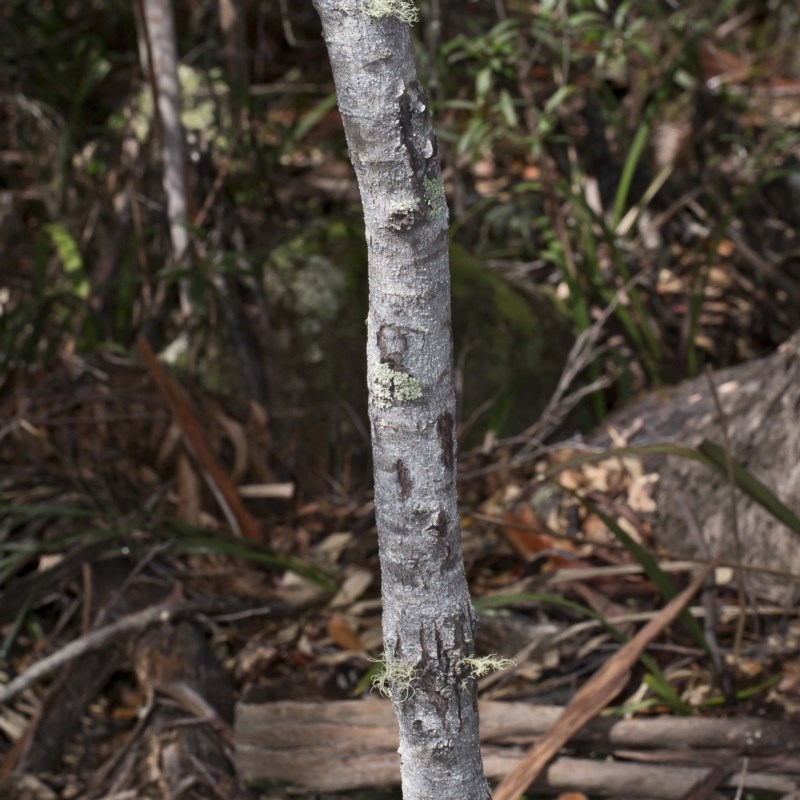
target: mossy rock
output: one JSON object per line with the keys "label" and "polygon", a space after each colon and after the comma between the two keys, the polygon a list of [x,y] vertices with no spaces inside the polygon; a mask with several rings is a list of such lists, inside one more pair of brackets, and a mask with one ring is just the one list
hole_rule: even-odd
{"label": "mossy rock", "polygon": [[453,315],[454,357],[459,385],[459,418],[462,423],[469,422],[478,411],[479,416],[467,432],[467,440],[474,442],[490,430],[502,436],[520,432],[537,420],[555,389],[573,340],[570,323],[549,294],[535,286],[522,290],[456,245],[451,245],[450,256]]}
{"label": "mossy rock", "polygon": [[[347,452],[368,463],[365,347],[367,304],[367,260],[365,240],[357,225],[339,222],[310,227],[275,250],[265,268],[265,288],[285,357],[288,399],[321,429],[313,447],[327,452],[327,468],[336,472]],[[453,244],[451,254],[454,347],[460,422],[470,421],[464,444],[475,444],[491,429],[499,435],[515,434],[536,421],[551,395],[563,367],[572,340],[569,322],[548,295],[535,289],[522,291]]]}

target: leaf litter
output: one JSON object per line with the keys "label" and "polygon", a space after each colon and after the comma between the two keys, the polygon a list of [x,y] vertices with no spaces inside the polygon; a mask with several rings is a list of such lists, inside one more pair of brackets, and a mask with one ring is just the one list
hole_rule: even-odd
{"label": "leaf litter", "polygon": [[[177,435],[167,452],[162,445],[173,423],[145,369],[127,363],[121,372],[70,369],[29,378],[19,387],[1,446],[6,463],[18,463],[3,481],[3,612],[6,689],[13,687],[12,676],[30,676],[26,686],[4,706],[0,724],[8,773],[37,776],[20,742],[41,736],[48,709],[86,680],[80,665],[95,652],[118,651],[113,671],[87,692],[81,717],[59,721],[65,741],[54,758],[65,767],[47,784],[62,795],[82,796],[93,783],[156,793],[164,777],[143,778],[136,760],[166,744],[141,721],[168,702],[180,704],[198,725],[212,725],[189,697],[202,696],[203,682],[179,661],[200,655],[216,664],[244,705],[255,702],[333,703],[369,695],[369,674],[381,649],[378,569],[373,510],[368,497],[292,505],[281,499],[251,499],[248,514],[258,520],[265,544],[226,534],[230,521],[190,442]],[[561,705],[588,694],[593,700],[566,730],[535,763],[548,761],[587,717],[604,709],[623,717],[754,715],[793,720],[798,694],[793,659],[800,624],[792,610],[755,602],[743,611],[761,627],[738,654],[729,649],[734,621],[742,612],[729,586],[712,586],[724,677],[688,632],[674,626],[643,653],[624,649],[642,624],[662,625],[667,597],[620,539],[620,530],[652,555],[660,574],[680,583],[698,568],[657,550],[648,522],[655,476],[646,474],[642,459],[628,455],[575,463],[582,450],[569,445],[507,472],[507,483],[496,489],[491,478],[472,478],[467,494],[482,499],[462,508],[464,552],[473,594],[481,611],[477,654],[513,660],[514,666],[478,678],[482,700]],[[192,387],[194,402],[204,413],[203,437],[222,474],[251,484],[277,482],[262,457],[272,449],[266,430],[221,399]],[[125,668],[152,630],[181,624],[180,618],[192,620],[184,650],[171,655],[156,646],[148,672],[132,673]],[[620,661],[627,652],[605,695],[591,682]],[[60,679],[27,671],[61,657]],[[690,616],[703,623],[707,612],[695,601]],[[58,416],[46,411],[77,391]],[[171,676],[194,693],[175,695]],[[256,441],[263,450],[258,462],[247,458]],[[126,425],[110,424],[123,415]]]}

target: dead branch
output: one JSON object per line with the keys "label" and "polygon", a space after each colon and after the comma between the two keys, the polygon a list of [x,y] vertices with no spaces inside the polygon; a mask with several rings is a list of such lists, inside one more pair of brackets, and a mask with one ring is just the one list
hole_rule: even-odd
{"label": "dead branch", "polygon": [[189,609],[180,607],[174,602],[165,602],[126,616],[70,642],[58,650],[37,662],[19,676],[0,688],[0,703],[5,703],[47,675],[86,653],[101,649],[117,639],[135,632],[140,632],[154,625],[169,621],[178,613],[185,612]]}

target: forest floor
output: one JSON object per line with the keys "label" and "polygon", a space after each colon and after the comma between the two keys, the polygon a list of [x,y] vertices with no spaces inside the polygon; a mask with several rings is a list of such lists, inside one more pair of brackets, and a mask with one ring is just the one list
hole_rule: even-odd
{"label": "forest floor", "polygon": [[[188,321],[174,310],[177,279],[167,269],[158,149],[152,131],[130,156],[131,122],[143,122],[133,37],[112,53],[110,40],[96,41],[98,76],[107,58],[122,66],[67,113],[83,68],[73,41],[94,27],[66,3],[65,19],[44,25],[28,58],[47,66],[20,72],[19,96],[1,96],[0,201],[2,284],[0,422],[0,793],[4,800],[180,798],[397,798],[399,777],[391,704],[372,688],[382,650],[377,536],[368,475],[345,455],[334,471],[326,461],[333,433],[319,430],[316,408],[285,410],[209,390],[210,376],[235,374],[233,297],[250,313],[274,249],[332,209],[358,199],[328,78],[302,69],[326,62],[318,33],[299,28],[302,47],[266,40],[260,85],[251,86],[248,136],[193,131],[191,161],[204,300],[189,351],[196,378],[166,372],[146,344],[130,347],[152,312],[162,343],[182,338]],[[597,413],[650,387],[665,404],[674,396],[668,384],[770,353],[800,327],[800,217],[798,210],[800,90],[795,35],[759,3],[703,29],[716,4],[654,4],[681,8],[649,20],[635,9],[620,33],[602,15],[577,13],[552,37],[530,12],[527,2],[516,26],[493,19],[502,2],[481,9],[493,23],[453,39],[436,109],[455,242],[516,285],[543,286],[570,312],[574,331],[596,332]],[[783,601],[745,584],[741,563],[717,563],[680,616],[672,601],[709,563],[665,551],[653,534],[659,474],[626,446],[632,430],[611,418],[602,427],[613,451],[577,437],[553,444],[536,425],[510,439],[487,438],[459,455],[459,494],[465,570],[480,619],[476,651],[502,667],[478,677],[487,773],[495,782],[537,746],[553,745],[560,710],[571,701],[583,726],[569,733],[532,792],[571,798],[800,797],[800,622],[792,591]],[[224,106],[234,94],[210,79],[183,102]],[[15,3],[14,26],[28,36],[27,3]],[[277,380],[303,396],[302,380],[280,373]],[[203,54],[212,51],[206,30],[193,33]],[[798,22],[791,3],[778,3],[786,20]],[[630,53],[619,51],[631,31],[639,37]],[[263,352],[256,371],[274,366]]]}
{"label": "forest floor", "polygon": [[[255,407],[237,406],[196,386],[120,358],[66,356],[48,369],[18,376],[4,404],[4,564],[18,576],[3,594],[2,765],[5,797],[226,797],[283,797],[288,787],[309,796],[389,797],[398,778],[390,704],[370,688],[381,646],[377,543],[371,499],[335,493],[298,505],[291,484],[270,482],[263,461],[271,446],[265,419]],[[496,779],[551,727],[556,713],[649,620],[658,619],[669,595],[696,575],[699,563],[670,556],[653,543],[649,521],[656,475],[647,474],[640,457],[603,454],[576,441],[547,449],[526,462],[511,464],[507,449],[487,446],[462,456],[460,489],[464,555],[471,592],[480,612],[477,653],[511,660],[479,680],[488,772]],[[798,614],[796,607],[737,592],[734,570],[719,566],[688,607],[699,628],[679,621],[662,633],[630,670],[620,695],[610,694],[604,716],[578,733],[541,779],[542,791],[665,797],[711,796],[729,784],[763,796],[792,794],[800,781]],[[259,793],[236,782],[238,777],[273,787]],[[234,484],[250,508],[229,501]],[[242,486],[241,476],[261,473],[262,481]],[[639,720],[653,727],[626,729]]]}

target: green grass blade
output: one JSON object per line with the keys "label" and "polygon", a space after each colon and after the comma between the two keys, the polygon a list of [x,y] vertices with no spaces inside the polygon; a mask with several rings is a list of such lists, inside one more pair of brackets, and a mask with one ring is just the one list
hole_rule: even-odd
{"label": "green grass blade", "polygon": [[[678,589],[669,577],[660,567],[656,559],[627,533],[608,515],[591,503],[581,498],[577,498],[589,512],[600,518],[631,556],[642,568],[647,576],[659,590],[666,601],[670,600],[678,594]],[[686,608],[678,615],[681,623],[689,634],[702,649],[708,654],[709,650],[702,628]]]}
{"label": "green grass blade", "polygon": [[[738,488],[796,534],[800,535],[800,518],[787,506],[765,485],[743,466],[731,459],[734,480]],[[711,466],[724,477],[728,475],[725,451],[718,445],[708,440],[704,440],[698,447],[698,451],[705,456]]]}
{"label": "green grass blade", "polygon": [[55,503],[33,503],[22,505],[15,504],[11,502],[4,503],[0,501],[0,513],[11,516],[20,522],[26,522],[41,517],[60,517],[90,518],[97,515],[97,510]]}
{"label": "green grass blade", "polygon": [[177,552],[208,553],[216,553],[264,564],[283,571],[290,571],[308,580],[326,591],[336,591],[337,583],[333,576],[321,568],[288,556],[276,554],[264,546],[244,539],[234,538],[175,520],[171,520],[169,526],[171,530],[166,535]]}
{"label": "green grass blade", "polygon": [[0,664],[6,659],[20,631],[32,604],[33,599],[30,595],[25,601],[16,616],[0,647]]}
{"label": "green grass blade", "polygon": [[611,228],[612,232],[616,230],[623,216],[627,204],[631,186],[635,171],[649,137],[650,131],[649,125],[643,122],[637,130],[626,159],[615,196]]}
{"label": "green grass blade", "polygon": [[315,128],[328,112],[335,108],[337,102],[335,93],[332,93],[315,104],[300,120],[291,132],[290,141],[284,149],[289,150],[289,145],[294,146],[304,138],[309,132]]}
{"label": "green grass blade", "polygon": [[[620,642],[626,643],[628,638],[596,612],[583,605],[549,593],[517,593],[473,599],[473,603],[478,612],[499,608],[504,608],[514,604],[525,603],[548,603],[568,609],[596,621]],[[652,688],[676,713],[687,714],[692,710],[678,696],[669,684],[658,664],[649,654],[643,653],[639,659],[652,677]]]}

